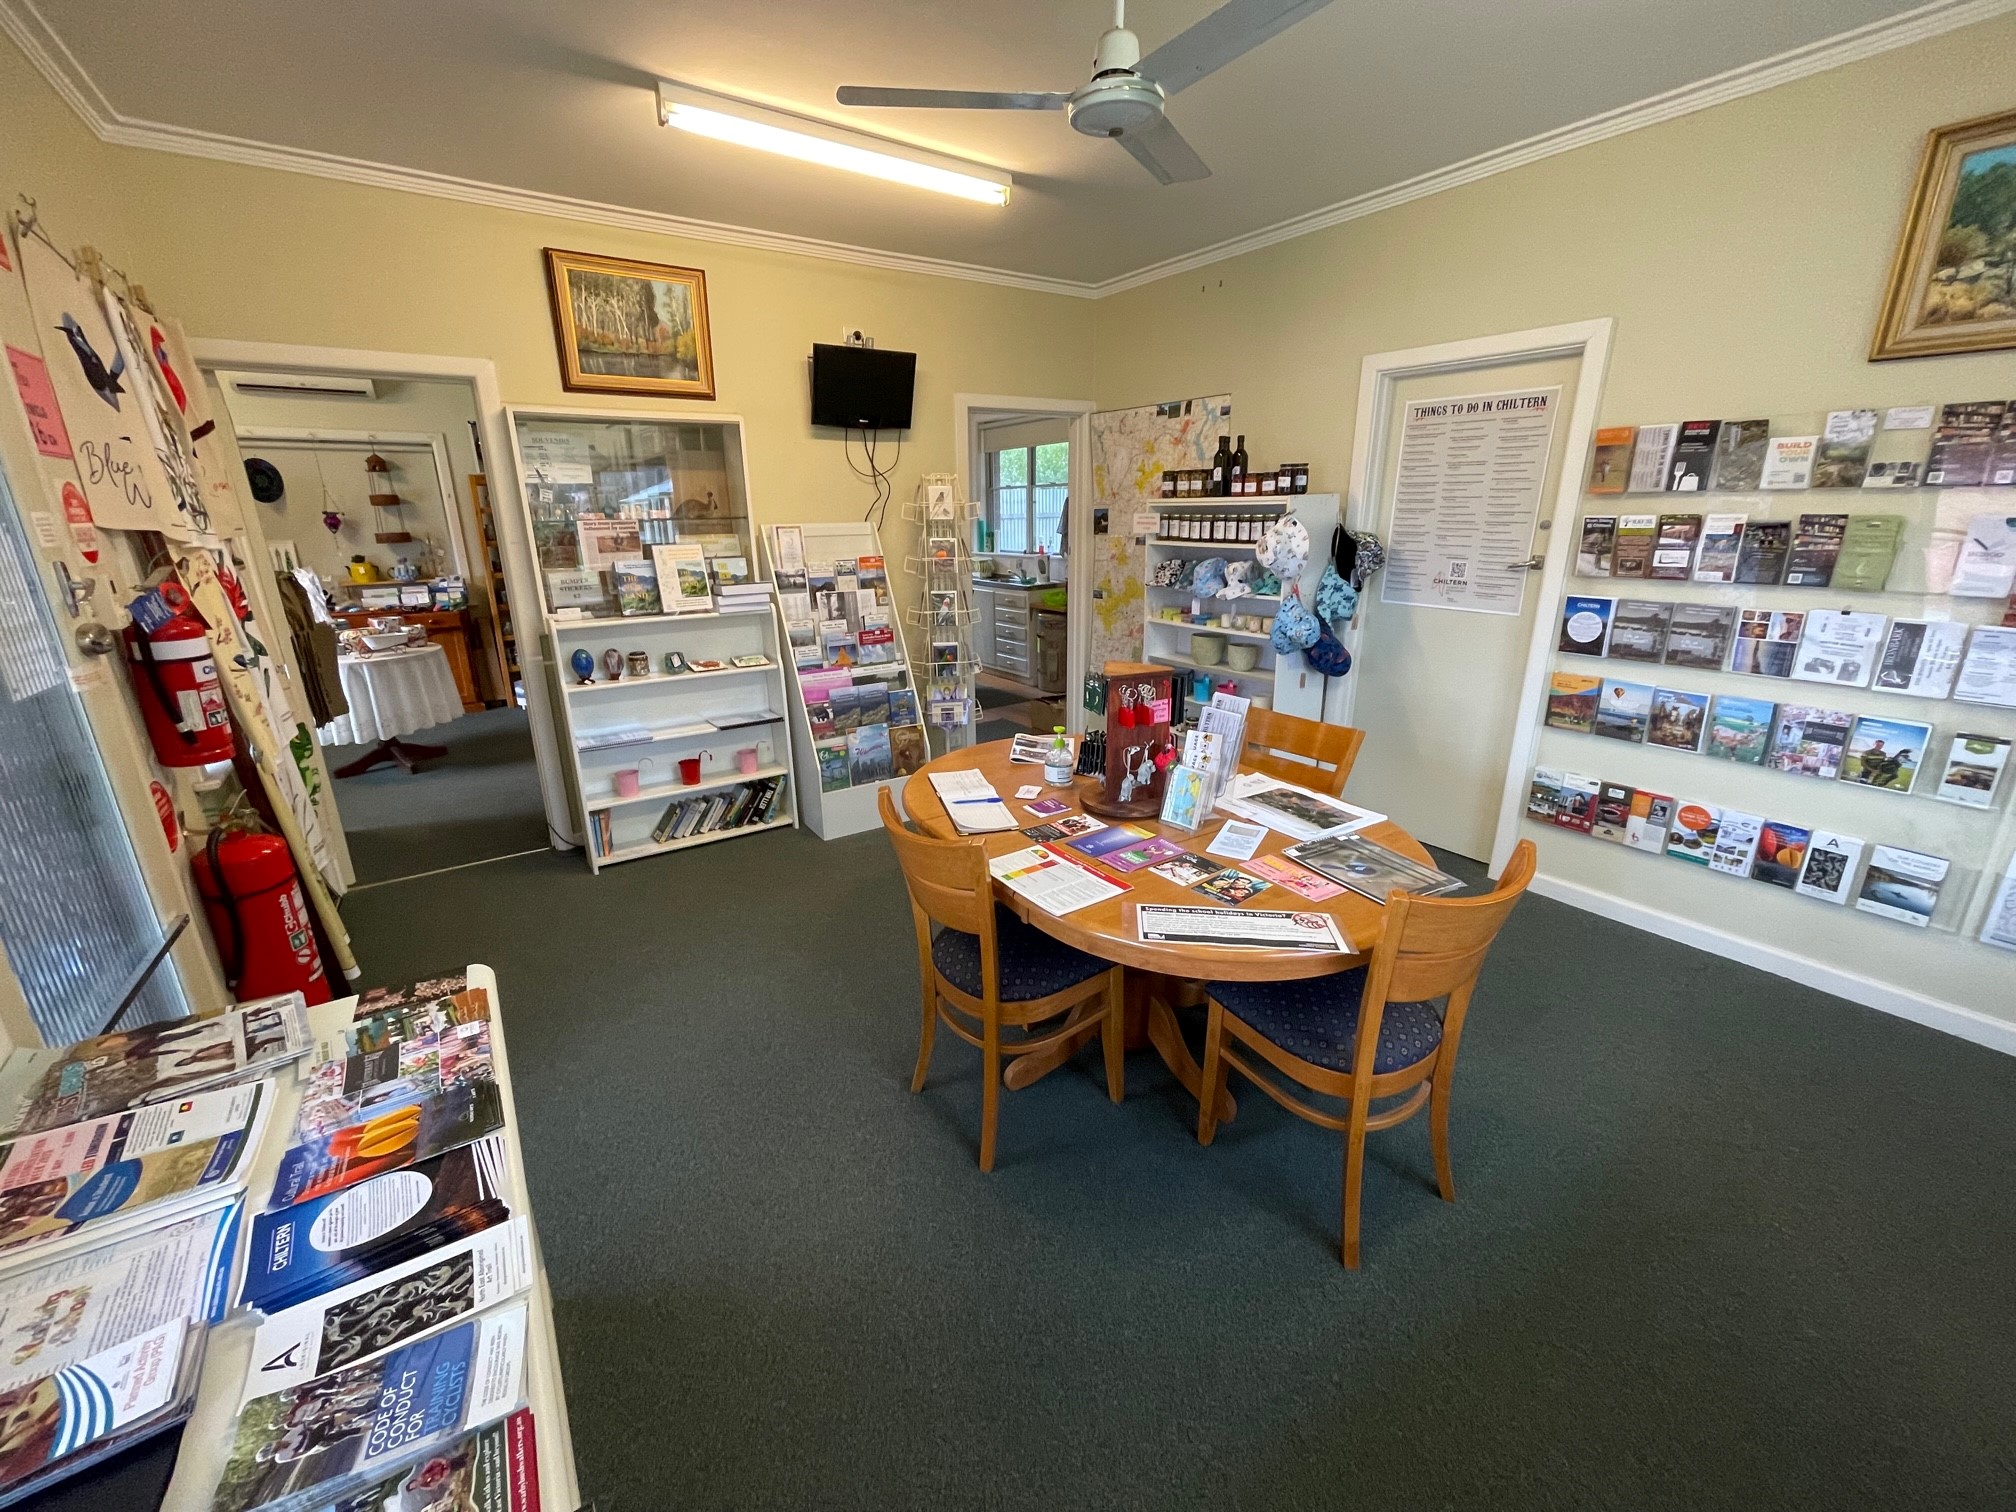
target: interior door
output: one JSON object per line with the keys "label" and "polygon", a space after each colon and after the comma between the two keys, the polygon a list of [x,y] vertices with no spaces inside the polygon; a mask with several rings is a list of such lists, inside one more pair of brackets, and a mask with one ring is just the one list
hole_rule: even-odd
{"label": "interior door", "polygon": [[[1541,590],[1541,572],[1524,567],[1525,553],[1499,551],[1462,569],[1478,576],[1524,572],[1528,580],[1517,615],[1382,601],[1379,578],[1367,587],[1353,675],[1357,686],[1349,722],[1369,732],[1349,784],[1352,799],[1383,812],[1424,842],[1481,861],[1489,859],[1497,825],[1520,691]],[[1557,388],[1531,554],[1546,551],[1581,358],[1571,356],[1498,363],[1394,379],[1377,477],[1369,493],[1370,530],[1390,541],[1408,405],[1419,402]]]}

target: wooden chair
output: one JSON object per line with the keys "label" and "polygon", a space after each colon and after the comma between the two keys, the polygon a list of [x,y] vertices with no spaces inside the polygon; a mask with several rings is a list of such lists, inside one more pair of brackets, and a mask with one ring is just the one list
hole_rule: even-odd
{"label": "wooden chair", "polygon": [[1319,722],[1256,707],[1247,713],[1244,764],[1267,775],[1335,797],[1340,796],[1366,734],[1361,729]]}
{"label": "wooden chair", "polygon": [[[996,905],[983,842],[977,838],[943,841],[917,834],[902,824],[886,786],[879,795],[879,812],[905,877],[916,927],[923,998],[920,1048],[911,1085],[914,1094],[924,1088],[938,1021],[983,1053],[983,1094],[979,1162],[982,1171],[993,1170],[1003,1059],[1043,1049],[1074,1033],[1095,1012],[1104,1015],[1101,1027],[1108,1094],[1116,1105],[1124,1099],[1123,968],[1060,943]],[[1003,1038],[1003,1029],[1024,1029],[1068,1013],[1062,1026],[1036,1037]],[[932,922],[943,926],[934,938]]]}
{"label": "wooden chair", "polygon": [[[1345,1133],[1340,1251],[1346,1268],[1359,1265],[1359,1213],[1366,1134],[1402,1122],[1429,1105],[1432,1149],[1440,1195],[1455,1200],[1448,1148],[1448,1109],[1454,1067],[1469,1002],[1490,946],[1533,876],[1536,852],[1531,841],[1521,841],[1493,892],[1474,898],[1430,899],[1395,893],[1387,906],[1386,926],[1366,968],[1292,982],[1210,983],[1198,1140],[1210,1145],[1228,1070],[1236,1069],[1282,1106],[1310,1122]],[[1312,1107],[1281,1089],[1243,1055],[1248,1050],[1310,1091],[1349,1101],[1343,1117]],[[1370,1104],[1411,1090],[1405,1102],[1374,1112]],[[1434,999],[1447,999],[1438,1013]]]}

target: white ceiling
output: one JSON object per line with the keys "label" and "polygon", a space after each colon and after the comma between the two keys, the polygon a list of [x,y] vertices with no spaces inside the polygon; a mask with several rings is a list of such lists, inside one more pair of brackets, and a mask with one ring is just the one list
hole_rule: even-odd
{"label": "white ceiling", "polygon": [[[832,102],[839,83],[1067,91],[1085,79],[1107,0],[374,0],[32,0],[41,18],[110,115],[581,200],[1085,284],[1098,284],[1913,9],[1901,0],[1342,0],[1173,99],[1170,116],[1215,171],[1203,182],[1161,188],[1115,145],[1075,135],[1058,113],[845,110]],[[1014,200],[1004,209],[977,206],[690,138],[657,125],[653,84],[660,75],[776,102],[999,165],[1016,176]],[[1147,51],[1214,9],[1219,0],[1133,0],[1128,19]],[[1970,12],[1980,6],[1944,0],[1929,11]],[[27,0],[0,0],[19,22]]]}

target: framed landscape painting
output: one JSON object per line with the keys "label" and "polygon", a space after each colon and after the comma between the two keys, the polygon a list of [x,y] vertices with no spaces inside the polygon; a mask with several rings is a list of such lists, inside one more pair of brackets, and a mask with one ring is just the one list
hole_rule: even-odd
{"label": "framed landscape painting", "polygon": [[1874,360],[2016,347],[2016,111],[1934,129],[1928,137],[1916,186],[1903,228],[1870,358]]}
{"label": "framed landscape painting", "polygon": [[704,271],[549,248],[545,253],[563,387],[571,391],[711,399],[715,397]]}

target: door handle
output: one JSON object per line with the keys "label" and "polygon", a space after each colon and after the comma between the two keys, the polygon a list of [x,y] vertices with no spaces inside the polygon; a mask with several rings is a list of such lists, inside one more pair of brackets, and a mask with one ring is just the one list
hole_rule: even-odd
{"label": "door handle", "polygon": [[1503,570],[1512,571],[1534,571],[1543,570],[1545,565],[1544,555],[1536,554],[1524,560],[1506,565]]}
{"label": "door handle", "polygon": [[118,648],[118,640],[116,634],[106,626],[96,622],[86,622],[75,627],[74,637],[79,649],[86,654],[94,656],[110,655]]}

